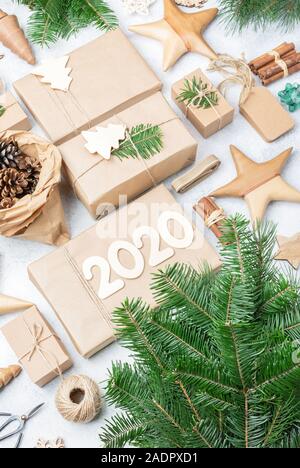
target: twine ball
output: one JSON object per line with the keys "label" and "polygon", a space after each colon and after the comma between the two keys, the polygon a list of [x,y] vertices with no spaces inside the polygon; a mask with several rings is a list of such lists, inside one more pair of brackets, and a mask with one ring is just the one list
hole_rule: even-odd
{"label": "twine ball", "polygon": [[93,420],[98,414],[101,408],[101,399],[99,387],[93,380],[86,376],[80,375],[71,375],[62,381],[57,391],[55,402],[58,411],[64,419],[71,422],[82,423],[87,423]]}

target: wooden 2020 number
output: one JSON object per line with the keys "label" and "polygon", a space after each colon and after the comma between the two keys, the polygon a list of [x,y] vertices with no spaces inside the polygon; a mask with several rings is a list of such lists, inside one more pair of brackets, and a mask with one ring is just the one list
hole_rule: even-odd
{"label": "wooden 2020 number", "polygon": [[[161,214],[158,220],[158,231],[152,227],[148,226],[142,226],[136,229],[133,234],[133,243],[126,241],[117,241],[111,244],[108,251],[108,260],[98,256],[93,256],[84,261],[83,266],[83,272],[85,279],[89,281],[93,279],[93,270],[96,266],[100,269],[101,275],[98,295],[101,300],[106,299],[125,287],[125,282],[120,278],[111,282],[111,269],[122,278],[129,279],[135,279],[142,275],[145,265],[145,260],[139,249],[143,249],[143,237],[146,236],[150,238],[151,242],[151,247],[150,256],[148,262],[151,267],[157,266],[172,257],[175,253],[174,249],[183,249],[187,248],[193,243],[194,235],[194,231],[190,222],[180,213],[173,211],[166,211]],[[119,257],[120,250],[126,250],[133,258],[135,263],[133,268],[124,267],[121,263]],[[168,223],[172,220],[180,224],[184,231],[184,237],[180,239],[176,238],[170,231]],[[170,246],[161,251],[161,238]]]}

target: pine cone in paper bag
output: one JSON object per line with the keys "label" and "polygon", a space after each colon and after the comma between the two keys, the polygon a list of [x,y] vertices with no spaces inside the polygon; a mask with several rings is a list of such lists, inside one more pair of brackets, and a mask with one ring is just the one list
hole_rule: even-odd
{"label": "pine cone in paper bag", "polygon": [[[18,168],[4,168],[5,172],[14,170],[23,172],[23,178],[19,180],[15,173],[10,172],[10,179],[2,174],[3,185],[2,204],[0,211],[0,234],[9,237],[16,236],[53,245],[61,245],[69,240],[69,234],[66,226],[64,214],[58,189],[61,167],[61,155],[56,147],[43,139],[28,132],[9,131],[3,135],[2,140],[15,141],[21,153],[14,157]],[[33,192],[19,198],[21,189],[27,191],[30,186]],[[26,188],[25,178],[28,184]],[[31,166],[29,169],[29,161]]]}

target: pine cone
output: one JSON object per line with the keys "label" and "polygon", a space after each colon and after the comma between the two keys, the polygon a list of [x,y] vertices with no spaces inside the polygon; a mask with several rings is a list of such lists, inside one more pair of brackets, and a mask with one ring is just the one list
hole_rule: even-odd
{"label": "pine cone", "polygon": [[20,198],[26,194],[29,188],[29,184],[25,173],[21,172],[16,169],[12,168],[2,169],[0,172],[0,199],[2,200],[7,199],[11,199]]}
{"label": "pine cone", "polygon": [[16,161],[16,158],[20,156],[22,153],[19,147],[17,142],[13,139],[4,139],[0,140],[0,169],[13,168],[18,168]]}
{"label": "pine cone", "polygon": [[16,163],[19,170],[22,171],[26,173],[27,179],[29,184],[32,189],[32,190],[31,194],[35,189],[39,180],[40,175],[41,171],[41,165],[38,159],[23,154],[16,158]]}
{"label": "pine cone", "polygon": [[17,201],[17,199],[9,198],[5,198],[0,201],[0,209],[8,209],[12,207]]}

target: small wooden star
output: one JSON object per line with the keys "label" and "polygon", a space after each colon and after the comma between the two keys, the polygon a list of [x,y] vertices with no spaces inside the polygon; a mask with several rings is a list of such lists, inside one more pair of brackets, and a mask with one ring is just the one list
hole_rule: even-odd
{"label": "small wooden star", "polygon": [[214,8],[191,14],[183,12],[178,8],[173,0],[164,0],[165,15],[163,19],[157,22],[133,26],[129,28],[130,31],[135,32],[144,36],[152,38],[162,42],[164,49],[164,62],[163,67],[165,71],[174,65],[181,56],[188,52],[196,52],[210,58],[217,58],[216,54],[211,47],[207,44],[202,35],[207,26],[214,20],[218,13],[218,9]]}
{"label": "small wooden star", "polygon": [[262,219],[270,202],[275,201],[279,201],[300,202],[300,192],[284,181],[280,174],[293,149],[291,148],[283,152],[275,158],[267,162],[261,163],[257,163],[250,159],[237,148],[231,145],[231,151],[238,175],[233,181],[213,192],[210,196],[217,197],[239,197],[244,198],[249,208],[252,220],[255,221]]}
{"label": "small wooden star", "polygon": [[287,260],[294,269],[298,269],[300,265],[300,232],[292,237],[278,236],[277,239],[280,248],[275,258],[277,260]]}

